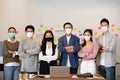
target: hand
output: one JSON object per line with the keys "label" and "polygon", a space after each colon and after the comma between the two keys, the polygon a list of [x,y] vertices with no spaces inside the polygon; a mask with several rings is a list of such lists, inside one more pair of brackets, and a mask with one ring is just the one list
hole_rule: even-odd
{"label": "hand", "polygon": [[28,52],[27,50],[23,50],[23,51],[26,55]]}
{"label": "hand", "polygon": [[15,54],[15,51],[8,50],[9,53],[14,54]]}
{"label": "hand", "polygon": [[108,48],[104,47],[102,47],[103,51],[106,52],[108,51]]}
{"label": "hand", "polygon": [[102,52],[107,52],[108,50],[108,48],[104,47],[101,48],[103,49],[99,51],[101,52],[104,53]]}

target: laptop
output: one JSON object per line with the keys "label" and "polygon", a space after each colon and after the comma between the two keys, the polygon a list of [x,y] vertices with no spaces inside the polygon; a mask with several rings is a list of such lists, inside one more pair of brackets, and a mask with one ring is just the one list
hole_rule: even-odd
{"label": "laptop", "polygon": [[57,77],[70,77],[70,67],[62,66],[50,66],[50,77],[56,78]]}

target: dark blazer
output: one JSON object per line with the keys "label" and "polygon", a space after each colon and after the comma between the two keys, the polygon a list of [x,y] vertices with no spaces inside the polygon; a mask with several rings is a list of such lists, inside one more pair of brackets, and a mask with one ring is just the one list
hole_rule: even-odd
{"label": "dark blazer", "polygon": [[[73,35],[72,34],[69,42],[69,45],[67,43],[67,39],[65,34],[64,37],[63,35],[60,39],[59,37],[58,45],[58,49],[61,54],[60,59],[60,65],[62,66],[66,66],[67,65],[67,61],[68,55],[69,54],[69,56],[71,67],[76,68],[78,67],[78,52],[80,49],[80,45],[79,40],[80,42],[79,38]],[[73,53],[67,53],[64,47],[66,46],[75,46],[74,47],[74,52]]]}

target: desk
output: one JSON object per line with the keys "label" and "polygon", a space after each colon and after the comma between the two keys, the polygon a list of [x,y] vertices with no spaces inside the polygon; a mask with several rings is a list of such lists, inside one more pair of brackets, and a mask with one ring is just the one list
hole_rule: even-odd
{"label": "desk", "polygon": [[96,77],[100,77],[98,78],[91,79],[89,78],[72,78],[73,74],[72,76],[71,74],[69,78],[38,78],[28,79],[31,80],[106,80],[104,78],[97,74],[96,73]]}

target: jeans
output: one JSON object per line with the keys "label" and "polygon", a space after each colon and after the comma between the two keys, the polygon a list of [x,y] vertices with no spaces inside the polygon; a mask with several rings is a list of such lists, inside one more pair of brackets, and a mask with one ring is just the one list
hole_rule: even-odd
{"label": "jeans", "polygon": [[20,66],[4,66],[4,76],[5,80],[17,80],[19,74],[20,68]]}
{"label": "jeans", "polygon": [[110,67],[106,67],[101,65],[99,67],[98,65],[98,70],[99,74],[103,76],[105,78],[107,79],[105,80],[115,80],[115,66]]}

